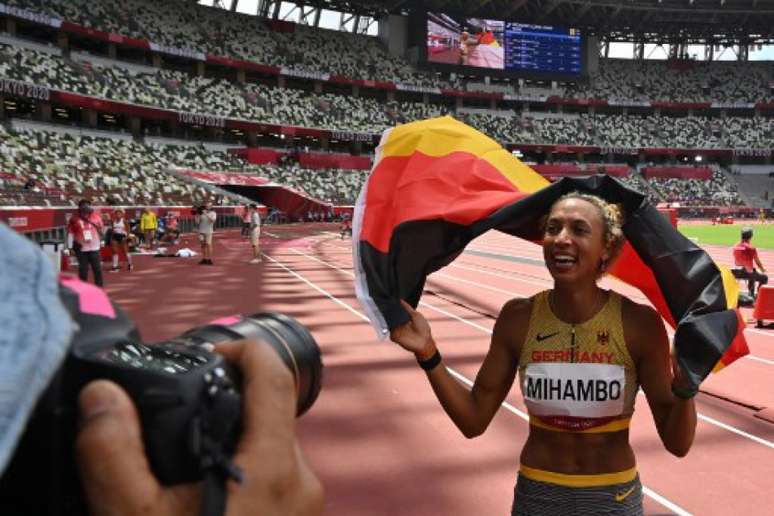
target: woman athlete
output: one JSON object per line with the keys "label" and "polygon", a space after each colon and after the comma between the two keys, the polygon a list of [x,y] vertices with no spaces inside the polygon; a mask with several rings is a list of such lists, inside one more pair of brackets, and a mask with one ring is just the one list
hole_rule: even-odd
{"label": "woman athlete", "polygon": [[111,271],[116,272],[120,270],[119,265],[119,257],[121,253],[126,257],[127,263],[127,270],[131,271],[133,267],[132,259],[130,254],[128,237],[129,231],[129,225],[125,219],[125,215],[123,209],[119,208],[113,212],[112,220],[110,226],[111,230],[112,266]]}
{"label": "woman athlete", "polygon": [[574,192],[561,197],[551,208],[544,227],[543,255],[555,287],[526,299],[513,299],[504,305],[496,321],[488,353],[470,392],[452,377],[442,364],[429,324],[422,315],[404,302],[412,321],[392,331],[391,339],[415,354],[444,410],[467,438],[482,435],[511,388],[517,373],[530,417],[530,431],[521,454],[512,515],[642,515],[642,492],[628,430],[638,388],[643,388],[665,449],[681,458],[692,446],[696,426],[695,395],[673,358],[670,362],[669,343],[663,322],[656,311],[596,285],[620,250],[623,242],[621,210],[598,197]]}

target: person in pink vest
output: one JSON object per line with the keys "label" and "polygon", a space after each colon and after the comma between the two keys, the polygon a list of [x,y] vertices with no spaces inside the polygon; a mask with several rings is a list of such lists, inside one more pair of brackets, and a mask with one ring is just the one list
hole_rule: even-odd
{"label": "person in pink vest", "polygon": [[79,277],[82,281],[88,281],[88,269],[90,265],[94,278],[94,283],[99,286],[103,286],[103,280],[100,253],[101,242],[104,231],[101,217],[94,211],[89,200],[83,199],[78,202],[78,212],[68,221],[67,234],[67,245],[74,253],[78,261]]}

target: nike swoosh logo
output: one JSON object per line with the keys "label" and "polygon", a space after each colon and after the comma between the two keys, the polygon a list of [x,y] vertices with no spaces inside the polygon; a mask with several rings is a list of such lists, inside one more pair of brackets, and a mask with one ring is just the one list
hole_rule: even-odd
{"label": "nike swoosh logo", "polygon": [[618,502],[623,502],[627,497],[633,493],[636,488],[636,486],[632,486],[631,488],[626,491],[622,493],[619,493],[615,495],[615,501]]}
{"label": "nike swoosh logo", "polygon": [[544,334],[539,333],[536,335],[536,339],[539,343],[543,341],[559,334],[561,332],[556,332],[552,333],[544,335]]}

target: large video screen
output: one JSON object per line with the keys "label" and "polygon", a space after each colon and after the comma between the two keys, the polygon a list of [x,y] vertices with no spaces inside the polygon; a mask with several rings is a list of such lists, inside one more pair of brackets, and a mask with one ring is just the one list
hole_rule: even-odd
{"label": "large video screen", "polygon": [[523,71],[571,75],[582,74],[582,38],[579,30],[540,25],[534,25],[477,18],[470,18],[438,13],[428,13],[427,26],[427,60],[432,63],[475,67],[511,71]]}

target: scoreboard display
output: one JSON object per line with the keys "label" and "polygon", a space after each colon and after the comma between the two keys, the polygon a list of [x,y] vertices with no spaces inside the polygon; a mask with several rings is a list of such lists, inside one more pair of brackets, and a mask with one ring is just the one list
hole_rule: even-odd
{"label": "scoreboard display", "polygon": [[520,70],[573,75],[579,75],[582,70],[582,48],[580,31],[576,29],[568,29],[546,26],[541,26],[513,23],[507,23],[505,31],[505,70]]}
{"label": "scoreboard display", "polygon": [[478,18],[461,17],[447,14],[430,12],[427,16],[427,62],[514,72],[526,72],[572,76],[580,76],[583,72],[583,38],[579,29],[537,25]]}

